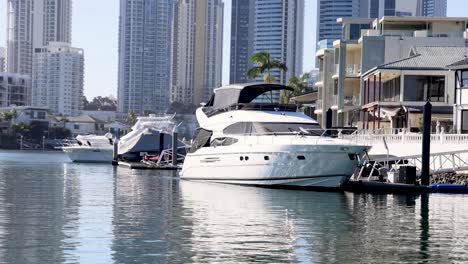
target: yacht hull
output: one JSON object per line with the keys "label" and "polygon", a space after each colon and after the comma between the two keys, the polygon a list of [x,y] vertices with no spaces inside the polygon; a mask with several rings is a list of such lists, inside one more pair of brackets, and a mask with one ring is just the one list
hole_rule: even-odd
{"label": "yacht hull", "polygon": [[113,159],[113,149],[90,148],[78,147],[64,147],[63,150],[68,156],[70,160],[74,162],[91,163],[111,163]]}
{"label": "yacht hull", "polygon": [[324,188],[338,188],[352,176],[360,162],[357,156],[362,157],[369,147],[363,146],[327,145],[258,146],[251,145],[243,147],[230,147],[204,148],[192,154],[186,156],[181,174],[182,179],[246,185]]}

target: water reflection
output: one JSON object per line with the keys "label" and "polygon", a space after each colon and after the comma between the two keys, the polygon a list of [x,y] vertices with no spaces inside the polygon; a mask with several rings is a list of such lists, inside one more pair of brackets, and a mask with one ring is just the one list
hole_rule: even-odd
{"label": "water reflection", "polygon": [[0,262],[49,263],[165,263],[246,262],[281,263],[289,262],[318,263],[468,263],[468,212],[467,208],[468,196],[446,195],[412,196],[372,195],[344,193],[324,193],[269,189],[183,181],[179,181],[171,172],[135,171],[103,165],[84,165],[61,163],[0,162]]}
{"label": "water reflection", "polygon": [[73,174],[73,169],[67,168],[67,164],[48,167],[39,167],[32,173],[28,167],[20,163],[0,167],[0,217],[0,249],[2,260],[8,263],[20,262],[31,263],[64,262],[67,258],[66,251],[72,251],[77,247],[74,243],[64,244],[66,240],[72,236],[78,222],[79,194],[79,178],[73,177],[67,177],[67,172]]}
{"label": "water reflection", "polygon": [[[114,190],[113,229],[114,237],[112,243],[113,258],[116,263],[137,263],[162,262],[166,260],[166,256],[171,253],[169,236],[170,237],[171,232],[178,232],[173,227],[172,219],[182,213],[179,204],[179,188],[178,181],[173,180],[173,172],[165,172],[155,175],[154,172],[146,171],[133,171],[119,168],[114,179],[115,183]],[[184,258],[179,249],[172,253],[177,254],[180,258]],[[190,226],[190,223],[181,223],[182,226]],[[178,240],[180,234],[173,238]]]}

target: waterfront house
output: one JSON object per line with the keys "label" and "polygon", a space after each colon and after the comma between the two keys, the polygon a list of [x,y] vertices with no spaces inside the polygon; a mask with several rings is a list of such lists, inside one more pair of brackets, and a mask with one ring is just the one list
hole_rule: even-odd
{"label": "waterfront house", "polygon": [[468,134],[468,52],[462,59],[448,66],[447,68],[454,72],[455,80],[455,90],[454,95],[455,99],[454,110],[454,116],[455,128],[458,133]]}
{"label": "waterfront house", "polygon": [[[319,42],[317,46],[316,58],[319,69],[318,77],[315,83],[315,87],[317,88],[317,99],[315,103],[315,109],[314,113],[317,117],[317,121],[324,126],[326,121],[326,111],[334,105],[333,101],[336,99],[333,96],[334,81],[332,79],[332,75],[334,74],[335,64],[335,51],[332,46],[332,41],[326,39]],[[335,118],[332,120],[336,121],[338,119]],[[336,125],[336,122],[333,123]]]}
{"label": "waterfront house", "polygon": [[297,95],[293,97],[290,99],[290,103],[295,104],[296,104],[299,110],[303,112],[307,115],[315,119],[317,118],[316,113],[315,115],[316,104],[318,93],[318,91],[312,91],[303,94]]}
{"label": "waterfront house", "polygon": [[319,65],[321,80],[316,85],[319,90],[316,113],[320,122],[324,125],[325,118],[324,114],[329,107],[333,110],[333,126],[362,126],[364,98],[364,81],[362,75],[375,67],[407,58],[413,47],[465,47],[465,41],[468,37],[467,31],[468,18],[440,17],[383,17],[374,20],[359,18],[339,18],[338,22],[342,24],[342,39],[333,41],[326,40],[319,43],[316,54]]}
{"label": "waterfront house", "polygon": [[427,100],[433,104],[432,117],[439,127],[448,132],[453,129],[453,109],[455,94],[455,72],[449,70],[447,66],[458,61],[466,55],[466,48],[462,47],[412,47],[408,57],[400,60],[377,66],[362,74],[363,86],[362,110],[363,114],[360,121],[360,127],[367,129],[393,128],[394,129],[405,128],[411,131],[418,132],[422,124],[422,109]]}
{"label": "waterfront house", "polygon": [[103,121],[88,115],[82,115],[75,117],[66,117],[64,120],[65,128],[69,129],[74,136],[79,135],[87,135],[91,134],[98,135],[102,135],[108,132],[105,128],[105,122]]}

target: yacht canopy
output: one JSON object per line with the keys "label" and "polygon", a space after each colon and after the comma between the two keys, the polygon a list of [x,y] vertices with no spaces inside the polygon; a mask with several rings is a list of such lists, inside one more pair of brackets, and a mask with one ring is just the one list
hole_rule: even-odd
{"label": "yacht canopy", "polygon": [[215,89],[213,95],[210,100],[205,106],[208,107],[212,107],[216,109],[223,108],[233,105],[238,104],[246,104],[250,103],[255,99],[266,92],[284,90],[293,91],[294,89],[290,87],[282,85],[276,84],[253,84],[249,85],[231,85]]}

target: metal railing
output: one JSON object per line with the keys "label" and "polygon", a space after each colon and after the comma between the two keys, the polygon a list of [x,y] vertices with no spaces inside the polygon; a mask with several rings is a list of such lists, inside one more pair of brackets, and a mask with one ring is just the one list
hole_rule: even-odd
{"label": "metal railing", "polygon": [[339,96],[337,95],[332,95],[331,105],[334,106],[338,106],[339,100]]}
{"label": "metal railing", "polygon": [[[368,130],[359,130],[351,136],[344,136],[347,137],[352,137],[355,142],[365,144],[372,145],[378,143],[382,143],[384,139],[389,143],[417,143],[422,142],[422,133],[408,133],[408,129],[392,129],[384,128],[386,129]],[[437,143],[456,144],[468,144],[468,134],[446,134],[443,133],[439,134],[431,134],[431,142]]]}
{"label": "metal railing", "polygon": [[316,105],[315,109],[318,110],[323,110],[323,100],[319,99],[317,99],[315,105]]}
{"label": "metal railing", "polygon": [[359,104],[359,97],[357,96],[345,96],[344,99],[344,106],[358,106]]}
{"label": "metal railing", "polygon": [[361,72],[361,65],[359,64],[350,64],[346,65],[346,76],[355,75],[359,75]]}
{"label": "metal railing", "polygon": [[318,76],[317,74],[317,78],[316,82],[323,82],[324,78],[324,72],[319,72]]}
{"label": "metal railing", "polygon": [[334,75],[339,75],[340,68],[340,64],[335,64],[334,73]]}
{"label": "metal railing", "polygon": [[[392,157],[369,160],[369,158],[366,159],[359,173],[353,178],[356,180],[362,180],[364,171],[367,165],[371,166],[370,172],[367,176],[369,182],[376,171],[380,174],[391,172],[396,173],[401,166],[415,166],[417,175],[421,175],[422,161],[422,155],[411,155],[413,156],[396,157]],[[468,155],[468,149],[463,151],[457,151],[437,153],[431,153],[430,160],[430,174],[450,173],[462,170],[468,170],[468,160],[466,159]]]}

